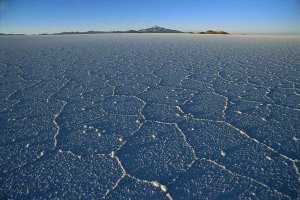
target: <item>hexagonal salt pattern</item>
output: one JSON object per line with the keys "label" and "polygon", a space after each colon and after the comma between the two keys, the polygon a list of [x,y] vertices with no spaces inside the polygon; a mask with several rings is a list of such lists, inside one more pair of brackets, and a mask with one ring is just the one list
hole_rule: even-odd
{"label": "hexagonal salt pattern", "polygon": [[300,125],[300,39],[296,36],[212,36],[181,34],[101,34],[95,35],[26,36],[0,37],[0,167],[0,199],[230,199],[300,199],[300,193]]}

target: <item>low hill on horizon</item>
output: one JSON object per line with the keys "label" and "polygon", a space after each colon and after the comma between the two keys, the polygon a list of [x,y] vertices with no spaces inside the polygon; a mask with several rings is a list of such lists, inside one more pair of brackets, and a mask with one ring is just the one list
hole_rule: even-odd
{"label": "low hill on horizon", "polygon": [[230,34],[228,32],[222,31],[217,31],[209,30],[205,32],[200,32],[197,34]]}

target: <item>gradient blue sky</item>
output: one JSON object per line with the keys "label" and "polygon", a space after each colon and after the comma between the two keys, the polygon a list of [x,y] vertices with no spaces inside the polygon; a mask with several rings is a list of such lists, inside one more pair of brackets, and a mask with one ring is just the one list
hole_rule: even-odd
{"label": "gradient blue sky", "polygon": [[0,0],[0,32],[7,33],[24,33],[29,34],[46,32],[51,33],[65,31],[109,30],[117,30],[140,29],[149,27],[156,25],[183,31],[204,31],[209,29],[218,30],[224,30],[232,33],[263,34],[300,34],[300,0]]}

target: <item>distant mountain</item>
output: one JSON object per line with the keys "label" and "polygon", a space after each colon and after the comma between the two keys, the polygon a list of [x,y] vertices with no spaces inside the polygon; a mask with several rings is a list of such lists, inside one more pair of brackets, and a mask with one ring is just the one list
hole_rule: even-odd
{"label": "distant mountain", "polygon": [[77,32],[73,31],[70,31],[72,32],[65,32],[55,33],[52,35],[58,35],[73,34],[96,34],[103,33],[105,32],[99,31],[91,31],[81,32],[75,31]]}
{"label": "distant mountain", "polygon": [[150,28],[144,29],[142,29],[137,32],[146,33],[183,33],[180,31],[175,30],[164,28],[156,25]]}
{"label": "distant mountain", "polygon": [[2,35],[3,36],[7,36],[20,35],[26,35],[24,34],[10,34],[0,33],[0,37]]}
{"label": "distant mountain", "polygon": [[200,32],[197,34],[230,34],[227,32],[221,31],[217,31],[209,30],[205,32]]}
{"label": "distant mountain", "polygon": [[[96,34],[115,33],[185,33],[177,30],[175,30],[169,29],[155,25],[155,26],[145,29],[136,30],[120,31],[90,31],[80,32],[76,31],[64,32],[50,34],[46,33],[38,34],[41,35],[58,35],[77,34]],[[217,31],[209,30],[205,32],[192,33],[194,32],[189,32],[187,33],[200,34],[229,34],[229,33],[222,31]]]}
{"label": "distant mountain", "polygon": [[154,25],[156,26],[154,26],[150,28],[138,30],[119,31],[90,31],[80,32],[76,31],[64,32],[50,34],[44,33],[38,35],[58,35],[75,34],[96,34],[113,33],[184,33],[176,30],[168,29],[161,27]]}

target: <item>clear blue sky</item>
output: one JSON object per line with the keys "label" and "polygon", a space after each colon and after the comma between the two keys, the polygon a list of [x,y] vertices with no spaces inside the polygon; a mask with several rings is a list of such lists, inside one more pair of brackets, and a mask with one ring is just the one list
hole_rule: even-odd
{"label": "clear blue sky", "polygon": [[300,0],[0,0],[0,32],[9,33],[24,33],[29,34],[46,32],[51,33],[65,31],[109,30],[117,30],[140,29],[156,25],[184,31],[204,31],[209,29],[218,30],[224,30],[233,33],[264,34],[300,34]]}

